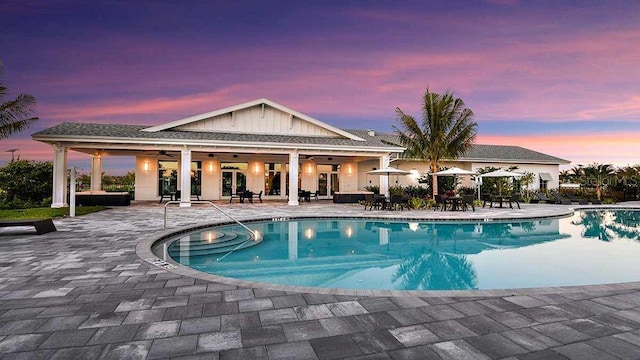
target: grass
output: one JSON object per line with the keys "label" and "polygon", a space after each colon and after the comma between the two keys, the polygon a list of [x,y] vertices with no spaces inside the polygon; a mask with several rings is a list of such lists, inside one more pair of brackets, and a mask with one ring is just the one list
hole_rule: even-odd
{"label": "grass", "polygon": [[[69,216],[69,207],[63,208],[34,208],[22,209],[0,210],[0,220],[22,220],[41,219],[65,217]],[[76,216],[79,216],[103,210],[107,208],[103,206],[82,206],[80,207],[76,207]]]}

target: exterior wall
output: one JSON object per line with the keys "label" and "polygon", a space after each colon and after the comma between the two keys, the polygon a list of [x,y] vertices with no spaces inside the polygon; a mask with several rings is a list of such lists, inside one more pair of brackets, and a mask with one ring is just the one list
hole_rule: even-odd
{"label": "exterior wall", "polygon": [[221,193],[221,186],[220,163],[219,159],[215,158],[207,158],[201,159],[195,158],[202,161],[202,177],[201,196],[201,200],[216,200],[220,199]]}
{"label": "exterior wall", "polygon": [[[154,156],[136,156],[135,179],[135,196],[136,200],[154,200],[158,199],[158,183],[157,179],[158,173],[158,159]],[[148,164],[148,169],[146,169],[146,164]]]}
{"label": "exterior wall", "polygon": [[195,131],[204,132],[208,131],[223,132],[236,132],[258,134],[303,135],[308,136],[337,137],[335,133],[316,125],[292,116],[289,114],[269,106],[265,106],[263,116],[262,106],[256,106],[236,111],[233,114],[229,113],[177,127],[176,130],[185,131]]}
{"label": "exterior wall", "polygon": [[[343,161],[340,165],[340,192],[360,191],[370,185],[380,185],[381,176],[366,174],[374,168],[379,168],[379,158],[360,161]],[[140,156],[136,157],[136,182],[135,186],[136,200],[159,200],[157,179],[158,171],[158,156]],[[201,199],[208,200],[221,200],[221,182],[220,161],[218,157],[211,158],[202,153],[193,153],[192,161],[202,161],[202,176]],[[446,167],[456,166],[467,170],[476,171],[487,166],[492,166],[498,168],[507,168],[511,166],[518,166],[518,171],[532,172],[537,175],[543,172],[549,173],[553,179],[547,184],[550,189],[558,187],[559,165],[524,164],[504,163],[474,163],[451,162],[442,164]],[[425,162],[397,160],[390,164],[394,167],[411,172],[411,175],[399,176],[390,175],[389,186],[399,186],[418,185],[418,179],[420,175],[428,172],[428,167]],[[238,159],[238,161],[248,162],[247,179],[247,189],[255,192],[264,191],[264,158],[258,157],[250,160]],[[301,189],[313,192],[318,191],[317,164],[314,160],[305,160],[300,161],[300,172]],[[463,186],[471,186],[471,177],[463,176],[460,181]],[[539,188],[539,176],[530,187],[533,191]],[[274,196],[270,198],[287,198],[284,192],[279,196]],[[287,181],[283,170],[283,184]],[[148,172],[145,164],[148,163]]]}
{"label": "exterior wall", "polygon": [[358,176],[357,165],[353,162],[345,162],[341,164],[341,170],[339,176],[340,181],[339,192],[350,192],[360,190],[358,186]]}
{"label": "exterior wall", "polygon": [[372,159],[368,160],[361,161],[357,163],[357,190],[364,191],[366,186],[380,186],[379,180],[380,176],[376,175],[370,175],[366,172],[379,168],[379,159]]}
{"label": "exterior wall", "polygon": [[317,164],[312,160],[304,160],[300,162],[301,166],[300,167],[300,186],[299,190],[304,190],[314,192],[317,190]]}

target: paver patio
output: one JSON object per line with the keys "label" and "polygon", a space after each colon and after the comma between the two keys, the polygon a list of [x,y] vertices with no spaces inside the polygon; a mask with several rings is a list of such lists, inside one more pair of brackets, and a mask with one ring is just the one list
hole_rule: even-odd
{"label": "paver patio", "polygon": [[[163,233],[163,206],[145,203],[74,218],[56,220],[57,232],[37,236],[31,229],[2,229],[0,237],[0,356],[4,359],[156,359],[160,358],[209,359],[498,359],[640,359],[640,283],[511,292],[430,292],[388,296],[333,291],[326,293],[279,290],[260,286],[246,287],[177,274],[143,260],[136,253],[136,244]],[[361,207],[321,202],[292,207],[279,203],[259,204],[218,204],[241,219],[316,215],[418,217],[450,218],[461,213],[422,211],[387,212],[377,211],[363,213]],[[172,228],[204,222],[227,221],[211,207],[169,208],[169,223]],[[522,210],[484,209],[465,214],[479,219],[509,217],[545,216],[569,210],[563,206],[525,205]]]}

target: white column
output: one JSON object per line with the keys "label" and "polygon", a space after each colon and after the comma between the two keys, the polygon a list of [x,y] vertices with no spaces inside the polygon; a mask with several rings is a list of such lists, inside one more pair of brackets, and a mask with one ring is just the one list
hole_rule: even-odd
{"label": "white column", "polygon": [[288,226],[288,256],[289,260],[296,260],[298,257],[298,221],[289,221]]}
{"label": "white column", "polygon": [[183,149],[181,152],[180,173],[181,195],[180,201],[181,201],[180,207],[190,207],[191,191],[191,149]]}
{"label": "white column", "polygon": [[298,170],[299,155],[297,149],[289,154],[289,198],[288,205],[299,205],[298,200],[298,183],[299,169]]}
{"label": "white column", "polygon": [[91,176],[90,180],[91,184],[90,189],[92,191],[98,191],[102,190],[101,187],[101,175],[102,171],[101,160],[101,155],[92,155],[91,162]]}
{"label": "white column", "polygon": [[54,151],[53,170],[53,190],[51,207],[55,208],[66,207],[67,178],[66,168],[67,160],[67,148],[55,145],[53,147]]}
{"label": "white column", "polygon": [[[380,175],[379,178],[379,182],[380,194],[384,194],[387,197],[389,197],[389,176],[387,175]],[[389,167],[390,159],[389,155],[385,155],[379,158],[380,169],[383,169]]]}

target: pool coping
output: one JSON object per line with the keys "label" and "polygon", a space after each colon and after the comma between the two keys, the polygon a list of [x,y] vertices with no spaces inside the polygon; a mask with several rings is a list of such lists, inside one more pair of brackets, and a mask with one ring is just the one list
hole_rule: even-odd
{"label": "pool coping", "polygon": [[[144,237],[137,241],[135,251],[138,257],[169,272],[202,280],[249,288],[257,288],[269,290],[302,293],[338,295],[369,296],[373,297],[384,296],[401,297],[405,296],[418,297],[497,297],[585,292],[592,292],[640,289],[640,281],[618,283],[566,286],[505,289],[475,290],[392,290],[323,288],[275,284],[237,279],[202,272],[180,264],[171,259],[161,259],[152,252],[152,246],[158,242],[175,236],[211,226],[220,226],[235,223],[230,221],[215,221],[197,225],[185,226],[164,231],[152,237]],[[595,206],[591,205],[562,208],[557,214],[542,216],[497,217],[487,218],[480,217],[450,218],[407,217],[393,218],[370,215],[366,216],[309,216],[259,217],[241,220],[245,222],[274,221],[281,221],[293,219],[328,218],[342,218],[399,221],[458,222],[503,222],[523,220],[534,220],[567,217],[572,215],[577,210],[598,210],[607,209],[640,211],[640,207],[611,205]]]}

